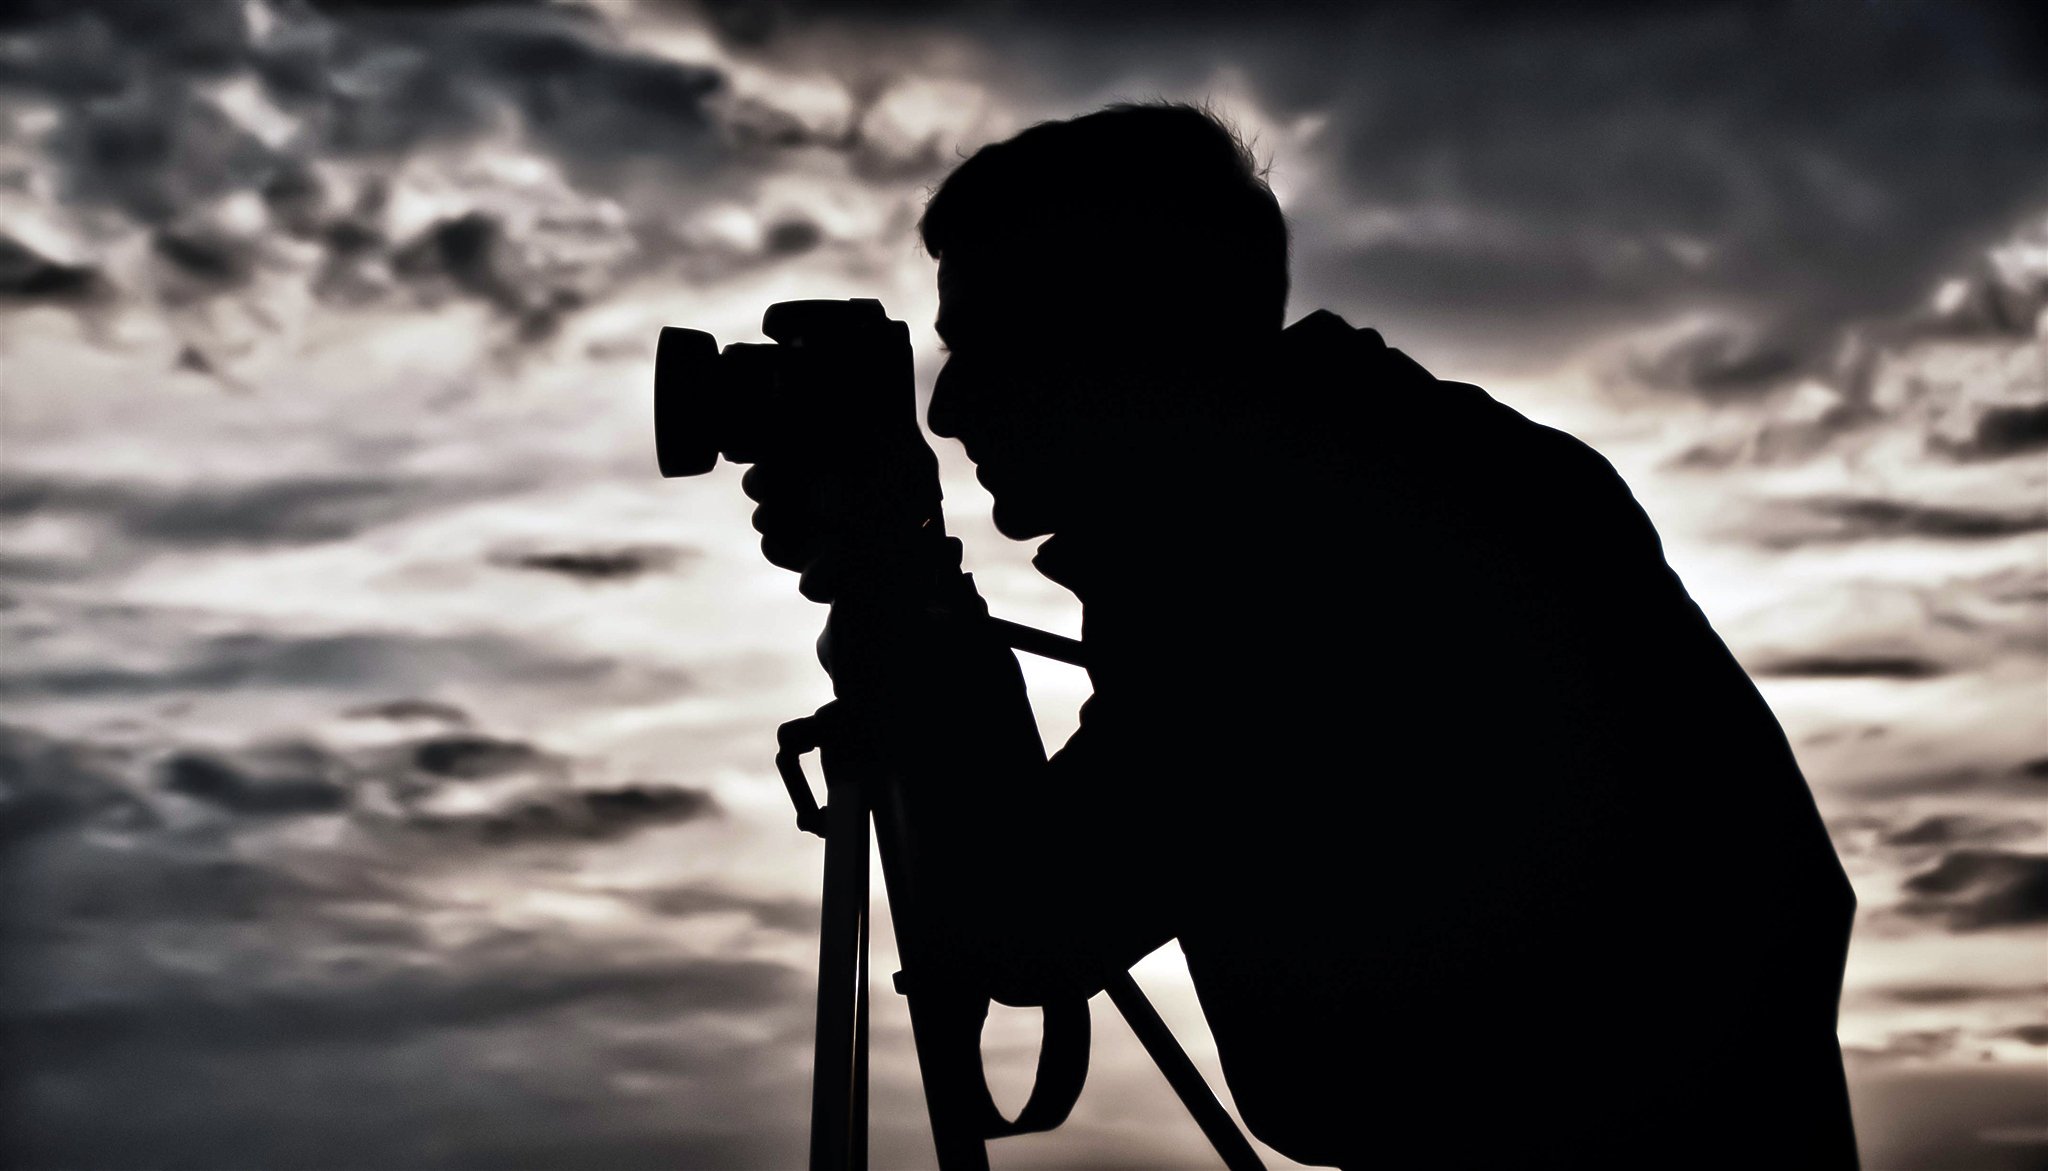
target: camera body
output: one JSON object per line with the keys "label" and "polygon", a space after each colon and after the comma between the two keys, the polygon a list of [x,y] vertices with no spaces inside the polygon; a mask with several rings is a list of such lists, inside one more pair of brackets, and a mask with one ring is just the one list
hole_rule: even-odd
{"label": "camera body", "polygon": [[878,300],[794,300],[769,306],[762,325],[772,344],[733,343],[722,348],[704,331],[667,327],[661,331],[656,358],[654,406],[657,459],[663,476],[704,475],[723,458],[766,468],[779,493],[807,502],[807,521],[827,527],[842,560],[943,540],[937,462],[917,423],[912,350],[906,324],[889,318]]}
{"label": "camera body", "polygon": [[736,464],[813,454],[820,449],[872,439],[893,444],[917,433],[911,351],[906,324],[888,318],[879,300],[792,300],[771,305],[764,314],[763,331],[775,344],[735,343],[720,349],[713,335],[697,330],[663,327],[657,349],[654,394],[657,458],[663,476],[678,477],[708,473],[721,455]]}

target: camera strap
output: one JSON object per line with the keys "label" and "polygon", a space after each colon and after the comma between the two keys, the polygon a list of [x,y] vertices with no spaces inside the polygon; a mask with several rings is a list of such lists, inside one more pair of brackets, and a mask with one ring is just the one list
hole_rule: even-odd
{"label": "camera strap", "polygon": [[1055,1129],[1065,1121],[1085,1085],[1091,1040],[1090,1011],[1086,999],[1075,998],[1052,1001],[1043,1006],[1042,1036],[1033,1085],[1026,1102],[1014,1119],[1005,1117],[989,1092],[980,1041],[991,1001],[984,995],[949,989],[923,989],[909,988],[910,1011],[927,1087],[944,1087],[943,1093],[964,1116],[959,1120],[985,1140]]}

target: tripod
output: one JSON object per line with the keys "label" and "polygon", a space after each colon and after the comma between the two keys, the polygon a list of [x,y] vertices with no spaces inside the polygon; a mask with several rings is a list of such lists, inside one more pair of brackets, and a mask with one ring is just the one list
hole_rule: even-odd
{"label": "tripod", "polygon": [[[980,1032],[989,1001],[930,979],[934,941],[919,935],[913,844],[904,831],[898,779],[861,734],[859,705],[836,699],[812,716],[786,722],[779,730],[776,764],[796,811],[798,827],[825,839],[809,1163],[810,1171],[864,1171],[867,1162],[869,991],[869,853],[872,827],[904,966],[893,982],[907,1000],[940,1171],[986,1171],[988,1139],[1050,1129],[1064,1121],[1084,1081],[1090,1040],[1086,1000],[1047,1004],[1036,1078],[1029,1099],[1015,1119],[1004,1118],[989,1093],[980,1059]],[[1106,983],[1107,993],[1230,1171],[1264,1171],[1262,1162],[1128,972],[1119,972]],[[975,616],[1011,648],[1075,665],[1085,665],[1081,642],[1002,620]],[[827,781],[828,802],[818,805],[800,759],[819,750]]]}

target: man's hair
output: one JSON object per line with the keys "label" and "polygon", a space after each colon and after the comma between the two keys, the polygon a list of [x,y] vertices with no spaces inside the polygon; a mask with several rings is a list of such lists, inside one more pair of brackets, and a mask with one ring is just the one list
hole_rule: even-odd
{"label": "man's hair", "polygon": [[[919,227],[927,253],[968,266],[993,260],[1007,272],[1020,268],[1046,278],[1047,287],[1089,285],[1089,274],[1073,272],[1074,256],[1092,257],[1135,275],[1135,288],[1114,291],[1149,299],[1150,304],[1136,307],[1256,326],[1282,325],[1288,288],[1288,230],[1279,205],[1245,141],[1210,110],[1185,103],[1120,103],[1071,120],[1043,122],[976,152],[947,177],[928,202]],[[1046,269],[1058,265],[1063,282]]]}

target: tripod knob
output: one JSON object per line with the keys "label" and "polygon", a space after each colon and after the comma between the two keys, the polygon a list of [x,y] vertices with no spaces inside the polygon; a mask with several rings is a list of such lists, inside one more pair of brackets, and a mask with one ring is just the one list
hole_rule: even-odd
{"label": "tripod knob", "polygon": [[811,716],[791,720],[781,724],[777,731],[778,750],[775,757],[775,764],[795,809],[798,828],[822,838],[825,834],[824,808],[817,802],[802,765],[802,755],[818,750],[830,738],[837,723],[837,700],[826,704]]}

